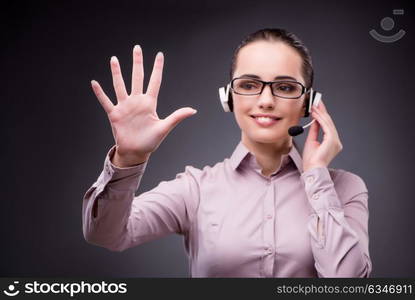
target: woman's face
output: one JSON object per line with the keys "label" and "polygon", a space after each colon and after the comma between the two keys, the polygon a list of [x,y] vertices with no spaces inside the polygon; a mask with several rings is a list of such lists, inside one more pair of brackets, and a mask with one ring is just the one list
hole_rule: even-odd
{"label": "woman's face", "polygon": [[[268,84],[260,95],[247,96],[236,94],[232,91],[235,118],[242,132],[242,139],[249,142],[268,143],[284,142],[292,138],[288,133],[288,129],[292,126],[298,125],[300,119],[304,114],[305,110],[304,103],[304,95],[297,99],[289,99],[273,96],[270,86]],[[302,58],[294,49],[281,42],[258,41],[247,45],[241,48],[237,57],[236,66],[233,77],[234,78],[249,74],[257,75],[262,81],[275,81],[277,76],[287,76],[291,77],[305,85],[301,72]],[[269,126],[260,126],[252,116],[256,114],[270,114],[283,118]]]}

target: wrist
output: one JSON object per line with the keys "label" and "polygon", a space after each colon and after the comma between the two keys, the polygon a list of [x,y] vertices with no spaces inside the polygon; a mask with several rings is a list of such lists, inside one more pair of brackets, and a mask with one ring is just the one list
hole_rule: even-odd
{"label": "wrist", "polygon": [[314,164],[312,165],[308,165],[303,167],[303,171],[306,172],[311,169],[314,168],[328,167],[326,165],[322,164]]}
{"label": "wrist", "polygon": [[126,153],[120,154],[117,146],[116,149],[112,158],[111,161],[116,167],[123,168],[132,167],[143,163],[148,160],[151,154],[151,153],[138,154],[136,153]]}

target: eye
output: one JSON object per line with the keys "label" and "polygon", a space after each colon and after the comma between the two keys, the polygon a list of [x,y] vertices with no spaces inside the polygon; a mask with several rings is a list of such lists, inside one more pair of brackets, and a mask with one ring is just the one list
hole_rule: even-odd
{"label": "eye", "polygon": [[279,90],[287,92],[293,91],[295,88],[293,86],[289,85],[280,85],[276,88]]}
{"label": "eye", "polygon": [[242,88],[243,89],[249,90],[250,89],[254,89],[258,88],[258,83],[254,81],[248,81],[245,80],[238,82],[238,87]]}
{"label": "eye", "polygon": [[249,89],[254,88],[254,85],[250,83],[245,83],[240,86],[245,89]]}

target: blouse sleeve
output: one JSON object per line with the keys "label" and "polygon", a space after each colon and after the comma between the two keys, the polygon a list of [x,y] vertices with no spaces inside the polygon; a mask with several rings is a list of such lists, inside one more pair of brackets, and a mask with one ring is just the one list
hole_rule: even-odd
{"label": "blouse sleeve", "polygon": [[308,230],[311,236],[311,246],[315,261],[315,267],[319,277],[369,277],[372,270],[372,265],[369,253],[368,220],[369,216],[368,207],[368,191],[364,182],[359,176],[340,169],[333,180],[327,167],[316,167],[303,172],[301,176],[309,202],[313,209],[308,224]]}
{"label": "blouse sleeve", "polygon": [[164,236],[171,233],[184,234],[188,233],[193,216],[194,204],[198,196],[198,186],[192,171],[199,170],[187,165],[185,171],[177,174],[175,179],[168,181],[162,181],[153,189],[136,196],[135,193],[139,186],[148,161],[142,163],[138,165],[126,168],[119,168],[112,164],[110,160],[115,152],[115,144],[108,152],[104,164],[104,168],[97,180],[86,192],[83,197],[82,212],[83,234],[86,241],[92,244],[106,248],[113,251],[121,251]]}

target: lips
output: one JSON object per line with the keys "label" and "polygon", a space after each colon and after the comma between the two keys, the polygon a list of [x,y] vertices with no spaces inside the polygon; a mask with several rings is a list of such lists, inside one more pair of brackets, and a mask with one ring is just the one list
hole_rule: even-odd
{"label": "lips", "polygon": [[254,114],[256,115],[251,115],[252,118],[257,118],[261,117],[270,118],[276,120],[280,120],[283,118],[274,115],[264,114]]}
{"label": "lips", "polygon": [[257,125],[261,126],[262,127],[268,127],[273,125],[279,122],[283,118],[275,117],[265,117],[257,116],[259,117],[251,116]]}

